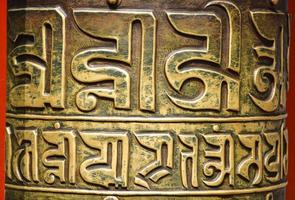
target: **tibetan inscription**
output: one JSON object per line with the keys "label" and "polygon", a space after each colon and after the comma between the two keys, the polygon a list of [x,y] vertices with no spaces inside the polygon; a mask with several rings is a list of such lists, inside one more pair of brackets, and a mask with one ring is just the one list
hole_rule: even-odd
{"label": "tibetan inscription", "polygon": [[26,1],[9,1],[8,21],[7,106],[6,144],[6,200],[45,199],[127,200],[150,199],[162,200],[199,199],[285,199],[288,170],[288,131],[286,125],[286,97],[288,90],[288,63],[290,36],[290,17],[287,11],[287,0],[280,0],[276,5],[269,0],[254,1],[220,0],[153,0],[109,0],[93,1],[30,0]]}

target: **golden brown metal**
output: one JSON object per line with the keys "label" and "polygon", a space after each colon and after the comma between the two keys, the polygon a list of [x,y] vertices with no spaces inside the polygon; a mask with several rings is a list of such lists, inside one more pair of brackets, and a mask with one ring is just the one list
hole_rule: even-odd
{"label": "golden brown metal", "polygon": [[10,0],[8,14],[9,31],[6,148],[6,200],[75,200],[136,200],[251,199],[260,200],[285,199],[285,191],[288,161],[288,133],[286,127],[286,95],[288,88],[288,66],[290,27],[286,0],[87,0],[40,0],[14,1]]}

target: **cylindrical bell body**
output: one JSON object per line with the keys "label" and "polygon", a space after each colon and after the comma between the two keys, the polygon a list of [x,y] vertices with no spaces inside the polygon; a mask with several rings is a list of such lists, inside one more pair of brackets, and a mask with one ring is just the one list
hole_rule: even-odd
{"label": "cylindrical bell body", "polygon": [[285,199],[288,165],[288,132],[286,126],[286,96],[288,89],[288,67],[290,32],[290,18],[287,11],[287,0],[85,0],[31,0],[23,1],[9,0],[8,19],[7,109],[6,144],[6,200],[13,200],[149,200],[196,200],[251,199],[260,200]]}

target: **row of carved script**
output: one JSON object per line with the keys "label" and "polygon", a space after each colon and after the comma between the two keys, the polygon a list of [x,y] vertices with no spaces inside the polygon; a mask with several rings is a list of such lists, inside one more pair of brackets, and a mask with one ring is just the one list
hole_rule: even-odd
{"label": "row of carved script", "polygon": [[[211,133],[184,133],[174,134],[170,131],[156,132],[158,131],[140,132],[97,130],[78,130],[67,128],[61,128],[58,123],[53,129],[24,128],[20,127],[14,128],[10,125],[6,129],[6,168],[7,178],[13,181],[18,181],[35,184],[43,181],[47,184],[81,184],[77,179],[77,170],[85,183],[106,188],[113,186],[117,188],[128,188],[129,173],[135,174],[132,178],[134,185],[148,189],[155,187],[160,180],[172,176],[181,177],[180,188],[192,189],[202,187],[216,187],[223,186],[226,180],[231,187],[238,186],[242,182],[236,183],[237,176],[241,178],[248,186],[279,182],[285,179],[287,175],[288,155],[287,147],[288,143],[288,135],[283,122],[279,131],[263,131],[259,133],[242,133],[238,134],[215,131]],[[140,162],[136,161],[137,169],[130,167],[130,162],[139,159]],[[175,175],[175,166],[180,174]],[[39,169],[41,163],[43,170]],[[42,170],[42,178],[39,176]],[[241,154],[238,158],[236,153]]]}
{"label": "row of carved script", "polygon": [[[139,79],[139,92],[138,101],[139,109],[154,112],[156,108],[156,71],[157,27],[156,18],[153,11],[136,9],[121,10],[87,9],[82,8],[73,10],[74,20],[80,31],[91,37],[115,41],[115,48],[105,47],[90,47],[79,50],[72,59],[71,66],[71,72],[75,80],[86,85],[76,93],[76,105],[80,110],[88,112],[97,109],[98,98],[113,100],[115,109],[131,109],[131,86],[133,78]],[[204,48],[184,47],[170,53],[165,62],[165,74],[168,82],[175,92],[174,94],[167,93],[169,99],[180,108],[192,110],[211,110],[220,111],[221,107],[222,84],[227,84],[227,97],[226,110],[240,111],[240,98],[241,46],[242,38],[241,11],[232,1],[211,1],[200,11],[165,11],[169,23],[177,33],[183,37],[205,38],[207,42]],[[44,108],[46,103],[54,108],[65,108],[66,88],[65,59],[66,44],[66,32],[67,16],[60,7],[33,7],[31,8],[9,9],[10,35],[16,45],[10,52],[8,61],[13,76],[12,87],[9,91],[10,104],[14,107],[25,107]],[[286,75],[288,71],[288,63],[287,59],[289,19],[288,14],[279,12],[254,10],[249,12],[252,23],[262,41],[266,40],[268,44],[252,47],[259,61],[264,59],[271,60],[271,63],[259,64],[253,71],[253,81],[255,88],[249,94],[254,104],[267,113],[275,111],[281,106],[285,108],[288,80]],[[132,53],[131,44],[133,35],[131,30],[135,21],[142,25],[141,52],[140,77],[131,77],[130,72],[117,64],[122,63],[132,68]],[[202,95],[189,99],[181,94],[182,84],[192,79],[201,80],[205,85]],[[224,33],[222,28],[224,24],[220,16],[209,8],[218,7],[222,8],[228,18],[228,33]],[[198,64],[205,62],[217,66],[212,68],[197,67],[189,68],[183,68],[182,66],[192,61]],[[111,82],[113,87],[105,87],[98,84],[107,81]],[[109,64],[92,64],[93,60],[107,61]],[[31,80],[24,83],[20,81],[24,75],[28,75]],[[228,58],[226,66],[222,66],[222,57]],[[24,27],[20,25],[14,26],[14,24],[21,24],[23,19],[27,19]],[[227,52],[221,51],[224,45],[228,46]],[[26,44],[18,43],[27,37]],[[53,38],[48,45],[48,36]],[[223,40],[224,36],[229,36],[228,40]]]}

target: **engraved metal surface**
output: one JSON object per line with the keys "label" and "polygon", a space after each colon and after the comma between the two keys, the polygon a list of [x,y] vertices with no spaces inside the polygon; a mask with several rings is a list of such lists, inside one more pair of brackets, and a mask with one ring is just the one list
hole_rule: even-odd
{"label": "engraved metal surface", "polygon": [[9,0],[8,21],[7,116],[6,139],[6,200],[78,199],[83,200],[138,200],[151,199],[155,200],[204,199],[252,199],[258,200],[285,199],[285,187],[287,183],[288,163],[288,132],[286,126],[286,94],[288,90],[288,67],[290,35],[290,21],[286,0],[82,0],[62,1],[58,0]]}

